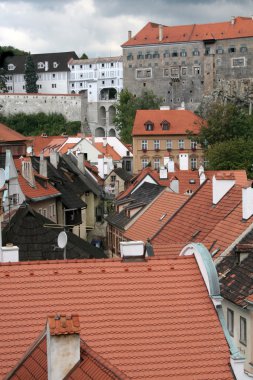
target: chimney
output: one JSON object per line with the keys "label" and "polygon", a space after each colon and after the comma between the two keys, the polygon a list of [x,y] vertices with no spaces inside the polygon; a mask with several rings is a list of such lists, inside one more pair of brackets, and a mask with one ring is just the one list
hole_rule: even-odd
{"label": "chimney", "polygon": [[130,29],[128,32],[128,40],[132,38],[132,31]]}
{"label": "chimney", "polygon": [[160,170],[159,175],[160,179],[167,179],[168,177],[168,171],[166,167],[161,167]]}
{"label": "chimney", "polygon": [[42,176],[47,177],[47,162],[44,158],[44,157],[43,153],[40,153],[40,157],[39,170],[39,174]]}
{"label": "chimney", "polygon": [[7,246],[1,247],[0,254],[0,262],[19,262],[19,247],[15,246],[11,243],[9,243],[5,245]]}
{"label": "chimney", "polygon": [[84,173],[84,155],[83,153],[79,153],[76,155],[77,159],[77,165],[79,170],[83,173]]}
{"label": "chimney", "polygon": [[198,170],[199,174],[200,185],[206,180],[206,176],[204,170],[204,168],[201,164]]}
{"label": "chimney", "polygon": [[159,41],[162,41],[163,39],[163,25],[159,25]]}
{"label": "chimney", "polygon": [[50,152],[50,162],[56,169],[58,168],[59,158],[59,154],[58,152],[53,150],[53,151]]}
{"label": "chimney", "polygon": [[78,315],[73,315],[69,316],[63,315],[58,315],[52,316],[52,315],[48,317],[47,324],[47,352],[48,380],[62,380],[73,368],[80,360],[80,324]]}
{"label": "chimney", "polygon": [[183,154],[179,154],[179,166],[180,170],[188,170],[189,166],[189,162],[188,155],[187,153],[181,153]]}
{"label": "chimney", "polygon": [[172,179],[170,183],[170,188],[173,192],[178,193],[179,193],[179,180],[176,177],[172,178]]}
{"label": "chimney", "polygon": [[121,258],[125,259],[132,258],[143,258],[145,253],[144,250],[144,242],[142,241],[130,241],[128,242],[120,242],[120,250]]}
{"label": "chimney", "polygon": [[221,174],[218,174],[214,175],[212,180],[213,200],[213,204],[217,204],[235,184],[235,179],[233,175],[232,174],[228,175]]}
{"label": "chimney", "polygon": [[98,166],[97,164],[98,170],[98,174],[103,180],[105,175],[104,160],[104,156],[105,155],[102,154],[98,155]]}
{"label": "chimney", "polygon": [[232,16],[231,19],[231,25],[234,25],[235,23],[235,16]]}
{"label": "chimney", "polygon": [[21,170],[23,178],[25,178],[28,183],[33,187],[35,186],[35,182],[33,170],[31,161],[30,157],[27,157],[22,159],[22,168]]}
{"label": "chimney", "polygon": [[247,187],[249,188],[243,188],[242,191],[242,218],[245,220],[249,219],[253,214],[253,188],[251,187]]}
{"label": "chimney", "polygon": [[168,168],[168,172],[172,173],[175,172],[175,164],[173,159],[170,159],[168,162],[167,166]]}

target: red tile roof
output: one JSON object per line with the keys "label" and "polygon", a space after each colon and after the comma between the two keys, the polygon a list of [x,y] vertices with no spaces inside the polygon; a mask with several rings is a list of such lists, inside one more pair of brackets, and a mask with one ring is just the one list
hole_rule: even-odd
{"label": "red tile roof", "polygon": [[34,155],[38,157],[43,150],[44,152],[44,156],[49,156],[50,150],[51,149],[57,150],[64,144],[67,139],[66,137],[56,136],[37,136],[33,137],[33,149]]}
{"label": "red tile roof", "polygon": [[[137,110],[135,118],[132,132],[132,136],[149,135],[185,135],[187,130],[191,130],[194,134],[198,134],[201,126],[204,122],[204,120],[192,112],[188,110]],[[153,130],[149,131],[146,130],[144,124],[148,121],[154,123]],[[165,119],[170,125],[168,130],[163,130],[161,124]]]}
{"label": "red tile roof", "polygon": [[225,22],[202,24],[198,24],[174,26],[163,26],[163,37],[162,41],[159,41],[159,25],[155,23],[150,22],[134,36],[122,45],[122,47],[129,46],[145,45],[156,44],[154,45],[180,42],[201,41],[213,39],[218,40],[239,38],[252,37],[253,35],[253,23],[251,17],[236,17],[233,24],[229,21]]}
{"label": "red tile roof", "polygon": [[[20,159],[14,159],[14,161],[16,168],[18,172],[18,181],[22,191],[26,198],[36,200],[36,198],[53,197],[59,196],[61,193],[49,183],[45,177],[41,176],[34,170],[33,170],[35,181],[35,186],[33,187],[29,184],[27,180],[22,176],[22,159],[18,158]],[[43,178],[45,182],[46,186],[44,187],[42,186],[40,182],[36,180],[37,178],[38,177]]]}
{"label": "red tile roof", "polygon": [[113,157],[111,158],[115,161],[119,161],[121,160],[121,156],[115,151],[113,147],[112,147],[108,144],[105,145],[107,146],[103,146],[103,143],[93,143],[93,144],[97,149],[98,150],[107,157]]}
{"label": "red tile roof", "polygon": [[7,142],[20,141],[24,141],[28,140],[28,138],[10,128],[5,125],[1,123],[0,124],[0,142]]}
{"label": "red tile roof", "polygon": [[62,335],[75,334],[79,334],[80,332],[80,325],[79,316],[76,314],[72,315],[58,314],[54,314],[56,315],[52,315],[48,316],[48,323],[49,327],[50,335]]}
{"label": "red tile roof", "polygon": [[75,143],[66,143],[61,147],[60,147],[58,151],[62,154],[63,154],[67,153],[70,149],[74,148],[77,144],[77,142],[73,142]]}
{"label": "red tile roof", "polygon": [[[130,378],[141,379],[187,379],[212,380],[233,379],[230,369],[229,361],[230,353],[219,321],[194,257],[180,257],[173,260],[154,258],[141,262],[123,262],[118,259],[61,261],[9,264],[0,263],[0,281],[1,303],[0,324],[1,334],[0,357],[0,378],[14,367],[44,328],[46,316],[63,310],[67,313],[79,313],[81,327],[81,338],[99,355]],[[27,323],[31,310],[33,318]]]}
{"label": "red tile roof", "polygon": [[137,220],[132,224],[124,234],[124,237],[129,240],[141,240],[145,242],[147,238],[151,238],[168,220],[174,213],[188,198],[187,196],[181,195],[164,190],[150,205],[143,214],[139,216]]}
{"label": "red tile roof", "polygon": [[210,242],[213,242],[212,251],[219,249],[215,257],[219,255],[234,242],[237,237],[253,222],[253,216],[246,221],[242,221],[242,190],[241,186],[236,185],[222,198],[218,204],[214,206],[212,200],[212,184],[210,180],[207,180],[189,199],[183,206],[152,239],[152,243],[157,244],[166,244],[175,243],[202,242],[210,247]]}

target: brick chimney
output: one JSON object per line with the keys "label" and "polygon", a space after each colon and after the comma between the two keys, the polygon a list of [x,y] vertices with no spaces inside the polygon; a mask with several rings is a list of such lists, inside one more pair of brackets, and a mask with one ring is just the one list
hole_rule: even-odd
{"label": "brick chimney", "polygon": [[47,322],[47,351],[48,373],[48,380],[62,380],[73,368],[80,360],[80,327],[79,316],[75,314],[69,316],[63,315],[49,315]]}
{"label": "brick chimney", "polygon": [[232,173],[227,175],[220,173],[222,174],[217,174],[213,176],[212,182],[213,198],[213,204],[217,204],[235,184],[235,179],[233,174]]}
{"label": "brick chimney", "polygon": [[132,31],[130,29],[128,32],[128,40],[132,38]]}

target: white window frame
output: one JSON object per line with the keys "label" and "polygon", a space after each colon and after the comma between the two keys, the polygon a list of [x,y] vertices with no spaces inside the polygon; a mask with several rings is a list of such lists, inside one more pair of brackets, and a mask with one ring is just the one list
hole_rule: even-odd
{"label": "white window frame", "polygon": [[240,343],[244,344],[243,345],[247,346],[247,321],[245,317],[240,316],[240,340],[239,338]]}
{"label": "white window frame", "polygon": [[179,139],[178,142],[178,148],[180,149],[184,149],[184,140],[183,139]]}
{"label": "white window frame", "polygon": [[230,335],[233,336],[234,336],[234,311],[228,308],[227,309],[227,328],[229,332]]}
{"label": "white window frame", "polygon": [[197,169],[197,158],[196,157],[192,157],[190,160],[191,169]]}
{"label": "white window frame", "polygon": [[[233,57],[235,58],[231,58],[231,67],[237,68],[246,67],[246,58],[244,57],[235,57],[237,58]],[[243,64],[242,65],[238,65],[234,64],[235,61],[239,61],[237,60],[243,60]]]}
{"label": "white window frame", "polygon": [[149,162],[147,158],[145,158],[141,159],[142,170],[143,168],[144,170],[145,166],[146,168]]}
{"label": "white window frame", "polygon": [[160,168],[160,158],[154,158],[154,168],[155,170],[159,170]]}
{"label": "white window frame", "polygon": [[160,140],[154,140],[154,150],[156,150],[160,149]]}
{"label": "white window frame", "polygon": [[172,149],[173,147],[173,141],[171,140],[167,140],[166,143],[166,149]]}
{"label": "white window frame", "polygon": [[146,140],[142,140],[141,143],[141,149],[143,150],[147,150],[148,148],[148,141]]}

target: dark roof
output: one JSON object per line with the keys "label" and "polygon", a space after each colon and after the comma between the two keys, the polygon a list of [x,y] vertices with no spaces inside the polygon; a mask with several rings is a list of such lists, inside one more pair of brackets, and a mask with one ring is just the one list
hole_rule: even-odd
{"label": "dark roof", "polygon": [[5,169],[6,155],[6,153],[1,153],[0,156],[0,168]]}
{"label": "dark roof", "polygon": [[130,182],[131,178],[132,180],[132,175],[128,173],[128,172],[121,168],[115,168],[109,175],[113,172],[115,172],[120,178],[126,182]]}
{"label": "dark roof", "polygon": [[[19,247],[19,253],[20,261],[36,260],[40,260],[63,259],[63,249],[58,249],[57,240],[58,235],[63,229],[59,228],[45,227],[45,224],[53,224],[52,221],[38,213],[28,206],[20,207],[7,226],[3,229],[3,244],[11,243]],[[102,249],[97,248],[70,232],[67,232],[68,237],[68,241],[66,249],[66,255],[67,259],[82,258],[107,258]]]}
{"label": "dark roof", "polygon": [[[129,223],[129,221],[133,219],[136,215],[129,217],[126,215],[126,211],[129,210],[140,207],[142,209],[154,199],[164,188],[162,186],[145,182],[133,193],[116,203],[116,205],[121,204],[128,203],[126,207],[119,213],[115,212],[115,213],[109,215],[107,218],[108,223],[122,229]],[[141,210],[137,211],[140,212]]]}
{"label": "dark roof", "polygon": [[[40,54],[31,54],[34,63],[37,69],[37,73],[48,72],[56,72],[69,71],[68,64],[71,58],[78,59],[78,57],[74,51],[69,52],[50,53]],[[24,73],[25,68],[26,56],[11,56],[5,59],[5,65],[12,64],[16,67],[14,70],[7,71],[11,74],[20,74]],[[38,68],[38,63],[42,62],[46,66],[43,68]]]}
{"label": "dark roof", "polygon": [[[220,282],[221,286],[221,295],[226,299],[244,308],[247,304],[246,301],[247,297],[253,293],[253,281],[252,277],[253,269],[253,231],[251,231],[241,240],[239,244],[235,246],[227,256],[218,264],[217,269],[218,274],[221,276]],[[241,257],[242,261],[240,263],[240,255],[248,256],[245,258]]]}

